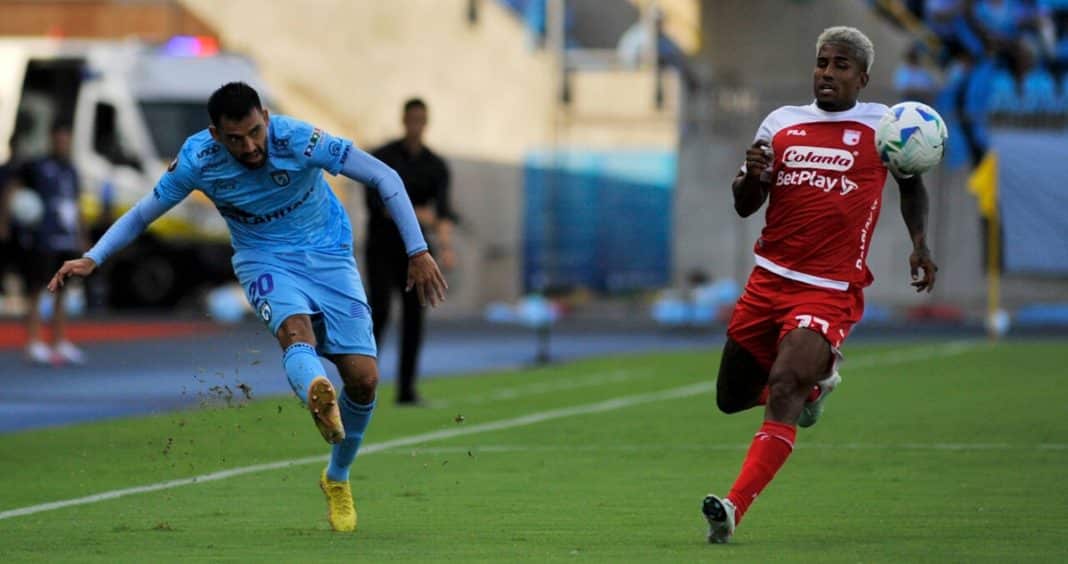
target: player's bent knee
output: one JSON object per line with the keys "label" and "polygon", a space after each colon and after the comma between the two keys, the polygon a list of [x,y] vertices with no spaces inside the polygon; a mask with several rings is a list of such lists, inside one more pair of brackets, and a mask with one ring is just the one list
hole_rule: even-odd
{"label": "player's bent knee", "polygon": [[368,392],[376,391],[379,380],[378,374],[375,372],[373,373],[365,373],[361,374],[357,377],[358,387]]}
{"label": "player's bent knee", "polygon": [[317,343],[313,327],[309,316],[305,314],[298,314],[286,318],[279,326],[276,336],[282,348],[285,349],[290,345],[299,342],[303,342],[315,347]]}
{"label": "player's bent knee", "polygon": [[379,381],[379,376],[375,359],[368,356],[351,354],[349,355],[334,355],[329,358],[337,367],[340,375],[346,387],[350,387],[364,395],[373,396]]}
{"label": "player's bent knee", "polygon": [[740,400],[727,394],[717,392],[716,401],[718,410],[726,414],[733,414],[743,411],[749,407],[751,407],[748,403]]}

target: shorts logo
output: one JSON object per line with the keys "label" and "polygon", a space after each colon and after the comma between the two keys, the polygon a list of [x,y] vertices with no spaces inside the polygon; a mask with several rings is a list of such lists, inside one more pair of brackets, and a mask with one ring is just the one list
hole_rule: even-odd
{"label": "shorts logo", "polygon": [[854,166],[854,156],[849,152],[844,150],[824,147],[802,146],[793,146],[787,149],[783,157],[783,164],[790,168],[803,168],[824,170],[847,171]]}
{"label": "shorts logo", "polygon": [[315,128],[312,133],[308,142],[303,152],[305,157],[311,157],[319,141],[323,134],[322,130],[319,128]]}
{"label": "shorts logo", "polygon": [[843,133],[842,142],[846,145],[851,146],[855,146],[860,143],[861,137],[861,132],[857,130],[847,129]]}
{"label": "shorts logo", "polygon": [[370,319],[370,312],[368,306],[361,302],[355,301],[350,304],[350,316],[357,319]]}
{"label": "shorts logo", "polygon": [[290,182],[290,178],[287,171],[282,170],[279,170],[271,172],[271,177],[275,184],[281,187],[287,186]]}
{"label": "shorts logo", "polygon": [[272,310],[270,304],[265,300],[260,306],[258,311],[259,315],[264,322],[269,323],[271,320],[272,314]]}

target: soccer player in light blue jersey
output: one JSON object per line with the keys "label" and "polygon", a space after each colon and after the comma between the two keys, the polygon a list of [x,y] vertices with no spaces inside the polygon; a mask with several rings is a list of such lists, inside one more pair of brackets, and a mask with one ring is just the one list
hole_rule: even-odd
{"label": "soccer player in light blue jersey", "polygon": [[[322,171],[345,176],[377,189],[400,231],[409,258],[407,290],[416,292],[422,304],[434,306],[445,299],[446,283],[428,249],[402,181],[392,169],[346,140],[287,116],[271,116],[254,89],[238,81],[220,87],[207,102],[211,126],[189,137],[154,189],[113,224],[95,246],[78,259],[65,262],[48,284],[54,293],[71,276],[85,277],[145,230],[147,226],[197,189],[209,198],[227,221],[234,250],[232,265],[250,303],[283,348],[283,367],[292,389],[307,406],[323,438],[333,445],[329,464],[320,476],[320,485],[327,498],[329,523],[336,532],[356,529],[356,514],[349,483],[349,471],[374,410],[378,377],[371,315],[353,255],[351,224],[344,209],[323,178]],[[335,363],[345,386],[339,395],[325,375],[319,355]]]}

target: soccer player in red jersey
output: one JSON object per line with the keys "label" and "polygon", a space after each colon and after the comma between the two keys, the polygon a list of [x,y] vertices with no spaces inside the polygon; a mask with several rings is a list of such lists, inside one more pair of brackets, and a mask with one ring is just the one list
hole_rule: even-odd
{"label": "soccer player in red jersey", "polygon": [[[814,425],[828,396],[842,380],[835,369],[841,357],[839,348],[863,312],[863,289],[874,279],[865,262],[881,207],[881,195],[888,172],[875,149],[875,127],[888,108],[881,104],[858,102],[859,92],[867,85],[875,51],[871,42],[859,29],[832,26],[819,36],[813,79],[814,103],[803,106],[784,106],[770,113],[760,126],[744,165],[732,183],[735,209],[742,218],[757,212],[767,200],[766,223],[754,247],[756,265],[730,319],[717,382],[717,406],[728,415],[763,404],[766,416],[749,449],[737,479],[725,497],[707,495],[701,507],[709,526],[708,542],[726,543],[756,497],[769,483],[792,451],[797,428]],[[901,212],[913,244],[910,262],[914,288],[929,292],[933,287],[937,270],[926,243],[927,192],[920,176],[896,179],[901,195]]]}

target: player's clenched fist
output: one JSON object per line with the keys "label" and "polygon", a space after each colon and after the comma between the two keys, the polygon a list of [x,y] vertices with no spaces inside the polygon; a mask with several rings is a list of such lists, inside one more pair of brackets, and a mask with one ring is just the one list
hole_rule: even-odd
{"label": "player's clenched fist", "polygon": [[766,141],[758,140],[746,151],[746,172],[748,177],[755,180],[759,180],[766,169],[772,165],[772,154],[770,146]]}

